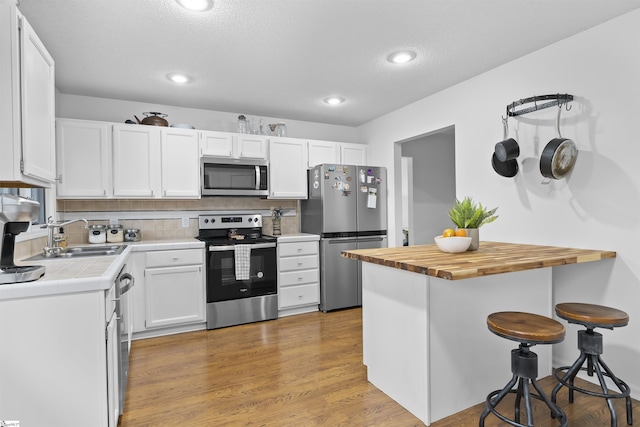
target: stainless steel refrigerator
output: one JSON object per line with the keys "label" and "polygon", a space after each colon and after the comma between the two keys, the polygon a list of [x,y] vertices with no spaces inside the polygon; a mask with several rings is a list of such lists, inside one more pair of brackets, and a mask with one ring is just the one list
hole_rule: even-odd
{"label": "stainless steel refrigerator", "polygon": [[382,167],[322,164],[310,169],[308,179],[308,199],[301,202],[301,232],[320,234],[320,310],[327,311],[362,305],[362,284],[360,262],[343,258],[340,252],[347,250],[387,247],[387,203],[386,168]]}

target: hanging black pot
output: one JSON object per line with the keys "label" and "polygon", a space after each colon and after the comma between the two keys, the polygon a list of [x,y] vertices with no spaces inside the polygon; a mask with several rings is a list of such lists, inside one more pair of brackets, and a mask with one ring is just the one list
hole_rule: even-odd
{"label": "hanging black pot", "polygon": [[519,156],[520,152],[519,146],[516,140],[512,138],[508,138],[508,118],[502,117],[503,127],[503,141],[496,144],[492,158],[492,166],[495,172],[504,177],[512,178],[518,173],[518,165],[515,159]]}
{"label": "hanging black pot", "polygon": [[562,105],[559,106],[556,123],[557,131],[559,137],[551,140],[545,147],[541,155],[540,162],[540,172],[545,178],[554,179],[559,179],[563,178],[571,171],[575,164],[577,157],[578,151],[575,144],[571,139],[563,138],[560,134],[560,129],[559,125],[560,119],[560,114],[562,110]]}
{"label": "hanging black pot", "polygon": [[514,159],[508,160],[503,162],[497,159],[496,154],[494,153],[491,160],[492,166],[495,172],[504,177],[513,178],[517,173],[519,168],[516,160]]}
{"label": "hanging black pot", "polygon": [[540,172],[544,177],[552,179],[562,179],[571,171],[575,164],[578,152],[575,143],[571,139],[559,138],[554,138],[546,145],[541,155],[540,162]]}

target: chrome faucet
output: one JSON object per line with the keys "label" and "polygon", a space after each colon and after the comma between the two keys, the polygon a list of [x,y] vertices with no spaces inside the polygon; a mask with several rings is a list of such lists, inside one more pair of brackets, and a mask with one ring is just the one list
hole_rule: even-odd
{"label": "chrome faucet", "polygon": [[48,232],[47,241],[47,246],[43,248],[43,255],[46,257],[50,257],[58,255],[65,249],[58,246],[54,246],[53,238],[54,230],[57,228],[64,227],[73,223],[81,221],[85,222],[85,227],[90,226],[87,220],[82,218],[78,219],[71,220],[61,223],[55,223],[49,216],[49,222],[46,224]]}

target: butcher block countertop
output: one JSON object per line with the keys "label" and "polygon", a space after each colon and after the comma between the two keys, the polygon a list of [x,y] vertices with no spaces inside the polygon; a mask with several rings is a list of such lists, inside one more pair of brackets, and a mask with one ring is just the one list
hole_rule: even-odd
{"label": "butcher block countertop", "polygon": [[481,241],[478,250],[454,254],[441,252],[435,244],[403,247],[354,250],[341,252],[343,257],[386,266],[450,280],[465,279],[503,273],[589,262],[616,257],[616,252],[612,251],[593,250],[535,245]]}

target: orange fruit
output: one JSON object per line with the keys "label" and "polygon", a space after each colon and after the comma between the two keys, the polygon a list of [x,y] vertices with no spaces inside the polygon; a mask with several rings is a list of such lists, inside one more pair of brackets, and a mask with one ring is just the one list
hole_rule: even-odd
{"label": "orange fruit", "polygon": [[455,231],[452,229],[448,228],[443,231],[443,237],[453,237],[455,235]]}
{"label": "orange fruit", "polygon": [[466,230],[464,229],[456,229],[455,232],[455,236],[460,237],[466,237],[467,235]]}

